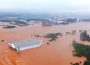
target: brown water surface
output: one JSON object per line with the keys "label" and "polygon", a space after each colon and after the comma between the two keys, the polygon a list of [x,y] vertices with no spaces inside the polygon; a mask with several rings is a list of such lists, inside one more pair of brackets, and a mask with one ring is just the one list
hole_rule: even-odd
{"label": "brown water surface", "polygon": [[[84,30],[88,30],[90,33],[90,23],[87,23],[81,22],[79,23],[75,23],[68,25],[60,25],[49,27],[42,27],[39,25],[28,26],[26,27],[22,27],[11,29],[1,29],[0,27],[0,39],[4,39],[5,40],[4,42],[0,42],[0,65],[70,65],[71,61],[73,63],[81,61],[83,62],[85,59],[86,58],[81,58],[75,57],[71,54],[73,54],[72,51],[73,47],[72,49],[72,43],[73,39],[78,40],[76,41],[82,42],[79,39],[79,33],[78,31],[76,35],[66,35],[65,32],[71,32],[71,31],[76,29],[77,31],[81,29]],[[58,38],[58,40],[53,42],[50,43],[52,44],[47,45],[47,41],[49,40],[43,37],[39,38],[40,39],[43,41],[43,44],[40,48],[36,48],[23,51],[19,53],[18,53],[14,50],[9,47],[8,44],[9,43],[13,41],[23,40],[25,39],[29,39],[36,38],[36,37],[32,35],[38,34],[42,35],[42,36],[47,33],[51,33],[53,32],[59,32],[63,33],[63,36]],[[86,44],[89,44],[87,41]]]}

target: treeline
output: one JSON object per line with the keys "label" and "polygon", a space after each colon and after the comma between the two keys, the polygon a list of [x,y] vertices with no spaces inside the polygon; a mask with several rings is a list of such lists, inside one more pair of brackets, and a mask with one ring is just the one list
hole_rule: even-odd
{"label": "treeline", "polygon": [[54,41],[59,37],[57,36],[62,36],[62,33],[49,33],[47,34],[43,37],[48,38],[49,38],[49,41]]}
{"label": "treeline", "polygon": [[90,45],[87,45],[81,44],[75,41],[73,41],[73,45],[74,49],[73,54],[75,56],[82,57],[86,57],[87,60],[86,61],[85,60],[83,65],[90,65]]}

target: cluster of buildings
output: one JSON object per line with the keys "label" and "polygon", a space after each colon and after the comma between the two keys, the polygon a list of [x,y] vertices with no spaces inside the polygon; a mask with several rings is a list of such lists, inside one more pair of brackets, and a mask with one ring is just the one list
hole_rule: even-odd
{"label": "cluster of buildings", "polygon": [[79,22],[81,20],[78,18],[70,17],[56,16],[52,16],[54,17],[49,17],[37,18],[33,18],[23,19],[25,18],[12,17],[0,18],[0,24],[1,22],[0,26],[11,26],[9,25],[16,26],[24,26],[37,24],[41,24],[43,26],[47,26],[58,25],[62,24],[65,25],[71,23]]}

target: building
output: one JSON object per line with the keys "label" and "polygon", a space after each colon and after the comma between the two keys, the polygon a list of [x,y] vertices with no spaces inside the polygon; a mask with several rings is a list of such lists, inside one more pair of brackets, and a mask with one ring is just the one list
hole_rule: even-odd
{"label": "building", "polygon": [[42,24],[42,26],[52,26],[52,22],[47,21],[43,21]]}
{"label": "building", "polygon": [[83,31],[85,32],[81,32],[80,36],[80,40],[85,41],[90,41],[90,37],[88,33],[87,35],[87,31]]}
{"label": "building", "polygon": [[25,40],[17,41],[9,43],[9,46],[14,49],[16,49],[17,52],[22,51],[28,49],[39,47],[42,45],[42,41],[37,39],[32,39],[28,40]]}

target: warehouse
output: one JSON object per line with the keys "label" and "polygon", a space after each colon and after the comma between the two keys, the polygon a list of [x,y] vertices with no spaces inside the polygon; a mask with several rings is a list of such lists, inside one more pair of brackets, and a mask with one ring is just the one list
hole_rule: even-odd
{"label": "warehouse", "polygon": [[12,48],[16,49],[17,52],[22,51],[28,49],[39,47],[42,45],[42,41],[37,39],[31,39],[29,40],[25,40],[17,41],[9,43],[9,46]]}

